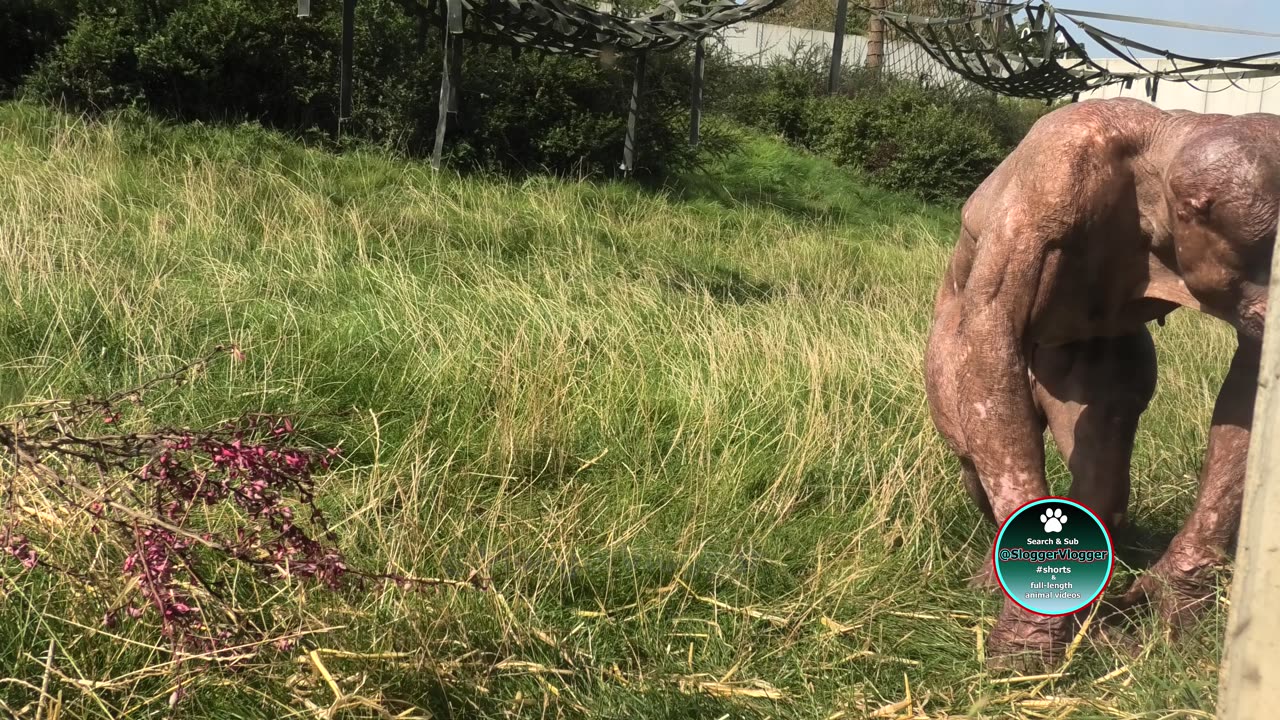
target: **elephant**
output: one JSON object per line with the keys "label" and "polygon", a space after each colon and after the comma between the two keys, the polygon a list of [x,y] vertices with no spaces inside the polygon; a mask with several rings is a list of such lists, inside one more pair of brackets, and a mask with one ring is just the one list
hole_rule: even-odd
{"label": "elephant", "polygon": [[[1175,629],[1195,619],[1213,596],[1212,568],[1231,556],[1238,529],[1280,195],[1280,116],[1260,113],[1235,116],[1164,110],[1133,98],[1076,101],[1045,114],[963,204],[958,240],[936,292],[923,365],[930,419],[960,465],[964,487],[988,521],[999,524],[1026,502],[1047,495],[1044,430],[1049,429],[1071,472],[1069,497],[1088,506],[1113,529],[1127,524],[1131,456],[1139,421],[1157,386],[1157,358],[1149,327],[1180,307],[1196,310],[1233,326],[1237,346],[1215,403],[1195,506],[1160,558],[1116,603],[1123,609],[1151,603]],[[994,664],[1017,658],[1038,665],[1056,662],[1071,636],[1073,618],[1036,615],[1006,599],[987,644]],[[978,584],[995,585],[990,568],[974,577]]]}

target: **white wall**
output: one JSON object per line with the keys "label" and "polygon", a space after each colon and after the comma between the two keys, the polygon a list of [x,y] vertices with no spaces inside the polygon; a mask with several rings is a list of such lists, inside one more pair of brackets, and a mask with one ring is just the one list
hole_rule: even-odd
{"label": "white wall", "polygon": [[[731,54],[743,61],[764,64],[774,57],[790,55],[793,48],[802,43],[806,47],[820,47],[829,53],[834,37],[834,32],[804,29],[758,22],[740,22],[716,33],[717,38]],[[916,73],[925,73],[933,79],[947,82],[960,81],[959,77],[933,59],[919,47],[909,42],[888,40],[885,44],[884,55],[886,67],[905,67]],[[867,42],[865,36],[848,34],[843,43],[842,58],[844,65],[860,65],[865,61]]]}
{"label": "white wall", "polygon": [[[1280,113],[1280,77],[1263,77],[1231,81],[1219,79],[1190,83],[1159,81],[1154,105],[1167,110],[1180,109],[1201,112],[1235,115],[1258,112]],[[1137,80],[1127,90],[1121,85],[1107,86],[1081,96],[1082,100],[1088,97],[1106,98],[1117,97],[1132,97],[1148,101],[1143,81]],[[1098,64],[1120,72],[1134,69],[1130,63],[1120,60],[1105,60]],[[1169,69],[1169,61],[1143,60],[1144,67]]]}

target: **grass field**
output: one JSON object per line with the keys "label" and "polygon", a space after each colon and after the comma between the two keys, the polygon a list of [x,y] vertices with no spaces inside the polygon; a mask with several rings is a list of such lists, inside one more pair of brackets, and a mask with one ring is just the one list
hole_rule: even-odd
{"label": "grass field", "polygon": [[[147,410],[156,422],[207,423],[254,409],[292,413],[314,443],[342,444],[345,459],[320,484],[352,562],[377,570],[462,579],[479,570],[493,589],[340,593],[290,587],[272,614],[275,634],[307,633],[293,649],[260,648],[244,668],[181,665],[192,693],[173,711],[179,718],[382,717],[491,718],[861,718],[894,704],[890,717],[1208,717],[1213,709],[1225,605],[1174,644],[1147,618],[1132,630],[1147,643],[1137,659],[1087,640],[1059,680],[1006,683],[984,671],[978,644],[999,602],[964,585],[995,536],[962,494],[957,471],[928,422],[921,385],[922,349],[936,280],[957,230],[956,207],[932,207],[867,188],[851,175],[765,139],[660,192],[614,183],[465,179],[374,154],[324,155],[254,129],[173,128],[135,117],[91,125],[28,104],[0,106],[0,404],[113,390],[172,368],[225,341],[239,342],[247,358],[157,399]],[[0,712],[35,718],[42,681],[65,719],[164,716],[175,673],[149,625],[98,630],[102,606],[52,578],[0,561]],[[1232,343],[1225,329],[1184,311],[1157,330],[1162,384],[1141,429],[1134,466],[1134,565],[1169,538],[1191,504],[1213,396]],[[319,648],[332,684],[301,658]],[[1053,454],[1052,488],[1065,492],[1067,473]],[[369,702],[335,704],[335,692]],[[1112,591],[1132,575],[1121,566]]]}

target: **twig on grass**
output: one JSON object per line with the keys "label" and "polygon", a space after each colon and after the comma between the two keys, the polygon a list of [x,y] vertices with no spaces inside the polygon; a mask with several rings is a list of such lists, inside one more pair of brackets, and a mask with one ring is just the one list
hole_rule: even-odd
{"label": "twig on grass", "polygon": [[735,607],[709,596],[700,595],[681,579],[677,578],[675,582],[688,591],[691,596],[700,601],[726,611],[747,616],[767,622],[775,627],[783,628],[791,624],[787,619],[765,613],[750,607],[742,608]]}
{"label": "twig on grass", "polygon": [[48,689],[53,661],[53,656],[55,645],[55,639],[51,637],[46,654],[44,665],[45,669],[43,674],[40,692],[40,697],[35,718],[37,720],[42,720],[44,713],[45,703],[45,699],[49,697]]}
{"label": "twig on grass", "polygon": [[990,679],[988,682],[993,685],[1008,684],[1014,684],[1028,682],[1038,682],[1058,679],[1069,676],[1071,673],[1061,672],[1032,675]]}

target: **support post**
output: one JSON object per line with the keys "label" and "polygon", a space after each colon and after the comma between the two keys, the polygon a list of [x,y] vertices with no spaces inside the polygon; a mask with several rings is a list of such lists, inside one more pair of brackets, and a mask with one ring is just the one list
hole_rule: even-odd
{"label": "support post", "polygon": [[624,141],[624,153],[622,169],[628,175],[634,171],[634,165],[637,134],[637,121],[645,74],[647,57],[646,53],[642,52],[637,55],[625,136]]}
{"label": "support post", "polygon": [[450,90],[448,110],[455,114],[458,109],[458,95],[461,79],[462,51],[462,34],[464,30],[463,11],[461,0],[447,0],[446,6],[447,16],[446,21],[447,25],[446,30],[448,38],[446,51],[449,55],[447,67],[449,74]]}
{"label": "support post", "polygon": [[690,128],[689,145],[696,147],[700,141],[700,122],[701,118],[705,64],[705,52],[703,39],[699,38],[695,46],[694,62],[690,102]]}
{"label": "support post", "polygon": [[828,85],[828,95],[835,95],[839,88],[839,77],[842,66],[842,53],[847,21],[848,0],[837,0],[833,42],[830,63]]}
{"label": "support post", "polygon": [[869,0],[869,7],[871,12],[868,18],[867,50],[865,63],[865,67],[870,70],[877,76],[879,75],[883,64],[885,28],[883,18],[875,12],[885,10],[885,0]]}
{"label": "support post", "polygon": [[340,69],[340,90],[338,124],[337,132],[340,136],[343,123],[350,118],[352,111],[352,81],[354,46],[354,29],[356,0],[343,0],[342,31]]}
{"label": "support post", "polygon": [[432,169],[439,170],[442,165],[443,148],[450,114],[457,112],[458,106],[457,88],[460,81],[460,75],[463,23],[461,0],[447,0],[445,24],[443,35],[442,67],[441,86],[439,100],[436,134],[431,163]]}
{"label": "support post", "polygon": [[432,169],[439,170],[442,164],[442,156],[452,95],[451,80],[453,73],[451,60],[453,55],[452,49],[455,39],[447,30],[443,35],[445,46],[442,56],[443,62],[438,110],[436,134],[431,163]]}
{"label": "support post", "polygon": [[1280,305],[1280,253],[1273,254],[1268,305],[1272,310],[1265,322],[1259,381],[1248,456],[1242,515],[1219,688],[1218,717],[1224,720],[1241,720],[1270,717],[1275,713],[1274,689],[1280,686],[1280,624],[1275,622],[1275,603],[1280,594],[1280,524],[1274,520],[1280,516],[1280,312],[1274,312]]}
{"label": "support post", "polygon": [[454,34],[450,39],[449,46],[450,55],[448,68],[451,75],[449,79],[450,89],[449,105],[448,111],[456,115],[459,109],[459,94],[461,83],[461,76],[463,57],[463,36]]}

